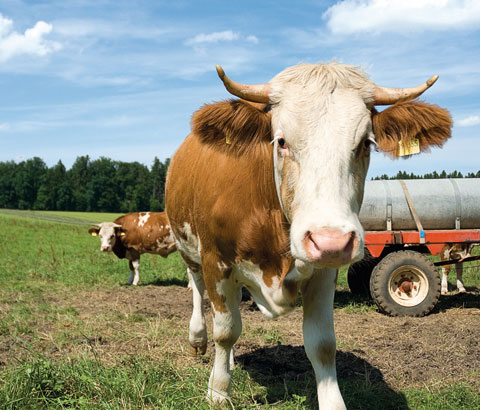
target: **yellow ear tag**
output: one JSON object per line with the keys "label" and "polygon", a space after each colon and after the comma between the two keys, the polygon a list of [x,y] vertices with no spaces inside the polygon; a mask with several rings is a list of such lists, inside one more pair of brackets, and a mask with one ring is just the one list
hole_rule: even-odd
{"label": "yellow ear tag", "polygon": [[121,232],[120,235],[121,237],[126,236],[126,233],[125,232]]}
{"label": "yellow ear tag", "polygon": [[227,135],[225,139],[226,144],[230,145],[231,144],[231,140],[229,135]]}
{"label": "yellow ear tag", "polygon": [[417,154],[420,153],[420,147],[419,140],[418,138],[414,138],[407,144],[402,140],[401,139],[398,143],[398,151],[397,156],[399,157]]}
{"label": "yellow ear tag", "polygon": [[91,235],[92,236],[96,237],[97,236],[99,235],[95,232],[92,232]]}

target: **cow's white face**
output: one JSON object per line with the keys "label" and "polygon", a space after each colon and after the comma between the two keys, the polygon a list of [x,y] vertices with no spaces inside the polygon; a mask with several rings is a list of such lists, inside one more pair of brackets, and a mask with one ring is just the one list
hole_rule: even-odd
{"label": "cow's white face", "polygon": [[[274,135],[274,162],[277,191],[285,214],[291,225],[291,251],[294,258],[320,266],[336,267],[363,258],[364,233],[358,215],[363,197],[364,184],[369,164],[370,144],[374,143],[370,109],[366,106],[370,103],[372,84],[355,69],[353,84],[342,85],[339,79],[327,80],[318,77],[331,75],[327,73],[316,74],[311,65],[305,64],[285,70],[271,81],[273,98],[272,113],[272,124]],[[310,73],[285,73],[289,70],[303,68]],[[307,74],[313,78],[306,79]]]}
{"label": "cow's white face", "polygon": [[98,234],[101,243],[100,246],[101,251],[107,252],[111,252],[115,244],[116,240],[115,224],[110,222],[105,222],[100,224],[100,228]]}

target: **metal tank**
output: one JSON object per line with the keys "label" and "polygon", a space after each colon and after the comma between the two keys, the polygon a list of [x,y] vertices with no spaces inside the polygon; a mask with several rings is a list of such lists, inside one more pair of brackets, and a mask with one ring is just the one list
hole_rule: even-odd
{"label": "metal tank", "polygon": [[[403,180],[407,189],[424,230],[457,229],[465,229],[480,228],[480,178],[466,178],[464,179],[431,179]],[[360,213],[360,221],[366,231],[401,230],[416,230],[417,226],[408,205],[405,193],[399,180],[383,180],[379,181],[366,181],[364,198]]]}

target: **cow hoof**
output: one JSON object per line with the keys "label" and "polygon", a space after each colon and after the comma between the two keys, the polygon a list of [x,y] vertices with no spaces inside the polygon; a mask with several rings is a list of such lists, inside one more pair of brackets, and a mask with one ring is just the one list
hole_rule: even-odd
{"label": "cow hoof", "polygon": [[448,293],[449,292],[445,290],[441,290],[441,294],[443,295],[447,295]]}
{"label": "cow hoof", "polygon": [[206,355],[205,354],[207,350],[207,344],[199,346],[190,346],[190,349],[192,356],[196,357],[198,355],[196,354],[204,355]]}
{"label": "cow hoof", "polygon": [[462,288],[457,290],[459,291],[457,292],[462,293],[466,293],[466,289],[464,288]]}

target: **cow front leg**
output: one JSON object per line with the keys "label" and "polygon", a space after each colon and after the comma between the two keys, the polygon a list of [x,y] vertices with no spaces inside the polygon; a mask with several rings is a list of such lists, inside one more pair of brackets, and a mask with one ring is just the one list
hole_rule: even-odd
{"label": "cow front leg", "polygon": [[466,290],[464,286],[462,277],[463,275],[463,263],[456,263],[455,266],[457,277],[457,288],[460,293],[466,293]]}
{"label": "cow front leg", "polygon": [[442,273],[441,290],[441,294],[444,295],[448,294],[448,275],[450,271],[450,265],[447,265],[442,267]]}
{"label": "cow front leg", "polygon": [[336,345],[333,316],[333,304],[337,271],[333,269],[322,269],[314,272],[313,276],[302,284],[302,292],[304,316],[303,321],[303,334],[306,353],[315,371],[319,409],[337,410],[346,409],[345,405],[338,386],[335,363]]}
{"label": "cow front leg", "polygon": [[239,309],[239,287],[230,276],[215,283],[206,284],[209,297],[212,302],[213,325],[213,337],[215,344],[215,356],[213,368],[209,379],[207,400],[212,403],[221,402],[229,397],[231,382],[231,372],[233,365],[233,346],[240,334],[242,329],[241,317]]}
{"label": "cow front leg", "polygon": [[187,274],[188,280],[187,289],[191,291],[193,290],[193,282],[192,284],[193,279],[192,274],[189,268],[187,268]]}
{"label": "cow front leg", "polygon": [[138,284],[139,280],[139,270],[140,258],[138,257],[139,258],[129,260],[130,274],[129,279],[127,283],[128,285],[132,285],[136,286]]}
{"label": "cow front leg", "polygon": [[207,349],[207,331],[205,319],[204,304],[204,298],[205,286],[201,271],[200,269],[192,270],[191,268],[187,268],[187,272],[189,279],[189,284],[191,287],[193,299],[193,309],[189,327],[189,341],[192,354],[195,355],[198,353],[205,354]]}

